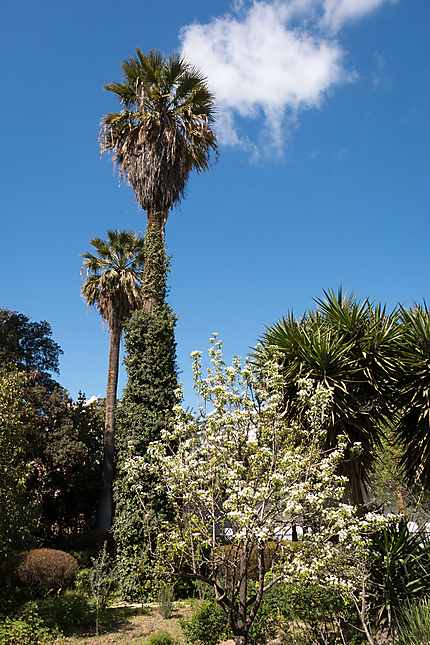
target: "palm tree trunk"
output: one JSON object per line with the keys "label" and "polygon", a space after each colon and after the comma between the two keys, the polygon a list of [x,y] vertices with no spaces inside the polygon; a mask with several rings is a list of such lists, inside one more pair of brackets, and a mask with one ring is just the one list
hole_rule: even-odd
{"label": "palm tree trunk", "polygon": [[147,230],[145,236],[145,256],[143,276],[142,280],[143,292],[143,310],[150,314],[155,306],[164,302],[166,289],[167,260],[165,251],[164,230],[167,214],[148,212],[148,219]]}
{"label": "palm tree trunk", "polygon": [[119,356],[121,333],[121,325],[116,321],[110,328],[109,362],[106,400],[103,462],[102,477],[102,488],[98,511],[97,526],[99,529],[110,530],[112,526],[112,490],[114,467],[115,450],[114,437],[114,429],[115,421],[114,417],[117,394],[117,390],[119,366]]}

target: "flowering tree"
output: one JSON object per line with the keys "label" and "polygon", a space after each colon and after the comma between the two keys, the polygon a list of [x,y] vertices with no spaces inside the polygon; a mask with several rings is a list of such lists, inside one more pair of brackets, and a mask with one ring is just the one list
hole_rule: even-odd
{"label": "flowering tree", "polygon": [[[331,392],[306,380],[299,383],[303,414],[301,422],[293,426],[284,419],[282,379],[274,362],[257,374],[237,359],[228,367],[223,361],[221,343],[214,337],[209,353],[212,364],[203,377],[200,353],[193,353],[194,386],[204,402],[196,417],[176,406],[174,428],[150,447],[153,468],[157,469],[176,509],[177,521],[175,526],[170,525],[161,534],[157,545],[159,567],[187,574],[212,586],[218,602],[226,611],[237,645],[249,643],[249,633],[265,593],[279,582],[310,581],[333,587],[347,595],[357,583],[357,562],[365,556],[365,542],[362,538],[365,522],[356,518],[354,507],[343,502],[345,479],[338,474],[338,467],[347,448],[346,441],[341,439],[336,449],[324,452],[325,426],[330,416]],[[136,458],[129,462],[129,472],[137,482],[147,466],[144,461]],[[293,550],[289,537],[295,524],[304,528],[303,538]]]}

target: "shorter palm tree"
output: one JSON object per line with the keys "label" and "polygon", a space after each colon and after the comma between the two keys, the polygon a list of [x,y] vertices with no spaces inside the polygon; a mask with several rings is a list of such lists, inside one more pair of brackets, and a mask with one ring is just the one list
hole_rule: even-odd
{"label": "shorter palm tree", "polygon": [[142,306],[142,282],[144,262],[143,240],[134,233],[125,231],[111,231],[107,232],[108,240],[93,239],[91,243],[97,253],[83,253],[83,268],[87,275],[82,287],[82,296],[90,306],[96,306],[101,316],[108,324],[110,335],[105,420],[103,472],[102,491],[99,506],[97,522],[98,528],[109,530],[112,524],[112,489],[115,453],[114,434],[114,416],[117,393],[120,341],[124,323],[133,311]]}

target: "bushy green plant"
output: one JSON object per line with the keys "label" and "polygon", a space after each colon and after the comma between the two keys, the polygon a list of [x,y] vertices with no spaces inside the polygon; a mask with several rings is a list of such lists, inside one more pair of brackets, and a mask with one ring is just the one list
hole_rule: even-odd
{"label": "bushy green plant", "polygon": [[401,611],[399,615],[399,622],[400,626],[398,639],[396,641],[396,645],[428,645],[430,642],[430,600],[426,599],[418,603],[408,603]]}
{"label": "bushy green plant", "polygon": [[41,645],[50,642],[55,636],[51,631],[44,626],[42,622],[28,622],[20,618],[6,618],[0,625],[0,645]]}
{"label": "bushy green plant", "polygon": [[0,645],[40,645],[50,642],[55,638],[61,634],[56,627],[47,625],[40,613],[37,604],[32,602],[26,604],[18,616],[10,617],[6,617],[4,621],[0,623]]}
{"label": "bushy green plant", "polygon": [[27,622],[32,622],[36,616],[44,625],[51,629],[57,630],[65,634],[71,633],[75,627],[89,626],[93,623],[94,617],[94,612],[93,608],[85,597],[75,592],[66,592],[65,594],[56,596],[51,596],[41,599],[27,602],[22,608],[20,612],[20,617]]}
{"label": "bushy green plant", "polygon": [[160,631],[153,634],[145,641],[145,645],[175,645],[175,641],[171,635],[164,631]]}
{"label": "bushy green plant", "polygon": [[91,583],[90,579],[92,574],[92,568],[85,568],[79,570],[76,576],[75,581],[75,588],[78,593],[83,594],[87,596],[91,596]]}
{"label": "bushy green plant", "polygon": [[252,626],[250,636],[252,643],[265,643],[268,639],[277,637],[278,630],[281,620],[281,606],[283,609],[283,594],[275,587],[264,597]]}
{"label": "bushy green plant", "polygon": [[[348,643],[352,642],[355,630],[351,624],[352,620],[352,608],[342,595],[332,589],[327,589],[319,585],[290,585],[280,584],[271,589],[264,597],[259,609],[250,634],[251,642],[255,645],[262,644],[284,632],[288,638],[287,642],[313,643],[322,642],[336,642],[336,638],[340,638],[340,630],[344,637],[348,636]],[[348,618],[348,628],[346,622]]]}
{"label": "bushy green plant", "polygon": [[227,617],[224,611],[216,602],[210,601],[204,601],[198,608],[190,619],[182,619],[180,623],[188,644],[196,644],[215,645],[221,640],[229,637],[230,633]]}

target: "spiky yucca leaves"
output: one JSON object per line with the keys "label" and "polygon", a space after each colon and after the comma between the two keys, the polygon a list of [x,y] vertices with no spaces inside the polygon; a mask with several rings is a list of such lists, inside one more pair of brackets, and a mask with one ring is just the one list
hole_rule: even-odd
{"label": "spiky yucca leaves", "polygon": [[398,386],[398,406],[400,411],[396,428],[398,438],[403,448],[403,461],[408,478],[412,484],[421,483],[428,489],[430,488],[430,311],[424,303],[409,310],[401,309],[401,317],[403,333],[400,349],[400,358]]}
{"label": "spiky yucca leaves", "polygon": [[108,231],[108,241],[97,238],[91,242],[98,254],[87,253],[83,254],[84,261],[83,265],[87,273],[87,278],[82,287],[82,295],[89,304],[97,307],[101,315],[108,324],[110,333],[109,356],[106,402],[104,442],[103,483],[98,516],[98,528],[109,530],[112,524],[112,488],[115,452],[114,435],[114,413],[116,401],[119,365],[119,354],[121,335],[124,322],[143,302],[142,287],[144,260],[144,241],[132,232],[122,231]]}
{"label": "spiky yucca leaves", "polygon": [[345,433],[352,445],[358,441],[362,446],[359,454],[351,454],[350,458],[344,465],[344,472],[349,477],[351,498],[356,504],[361,504],[373,461],[382,436],[381,425],[385,423],[390,415],[393,399],[392,379],[396,369],[397,345],[401,333],[395,312],[388,314],[383,307],[373,305],[367,300],[360,302],[352,296],[344,295],[341,290],[337,293],[332,291],[324,292],[324,298],[316,300],[317,310],[306,313],[299,321],[291,314],[267,330],[256,353],[257,361],[264,361],[267,356],[276,352],[282,356],[287,412],[293,417],[299,413],[300,405],[297,396],[297,381],[302,378],[310,378],[333,389],[333,404],[331,426],[327,438],[328,447],[335,445],[338,437]]}
{"label": "spiky yucca leaves", "polygon": [[417,603],[413,601],[405,604],[400,615],[400,627],[396,645],[427,645],[430,641],[430,599],[428,598]]}
{"label": "spiky yucca leaves", "polygon": [[416,602],[430,594],[430,543],[427,535],[421,531],[413,533],[409,530],[407,521],[404,517],[398,523],[388,526],[380,532],[375,534],[372,539],[369,584],[370,613],[376,626],[394,632],[398,626],[401,610],[406,602]]}
{"label": "spiky yucca leaves", "polygon": [[124,79],[122,83],[109,83],[105,88],[119,97],[122,107],[120,112],[105,115],[102,121],[100,139],[102,153],[111,152],[122,176],[128,180],[141,207],[147,211],[149,217],[160,217],[165,224],[169,210],[182,199],[189,173],[194,169],[199,172],[207,169],[211,152],[217,149],[216,137],[211,127],[214,119],[214,98],[208,88],[205,77],[177,54],[165,59],[157,50],[146,55],[138,48],[135,55],[122,64]]}

